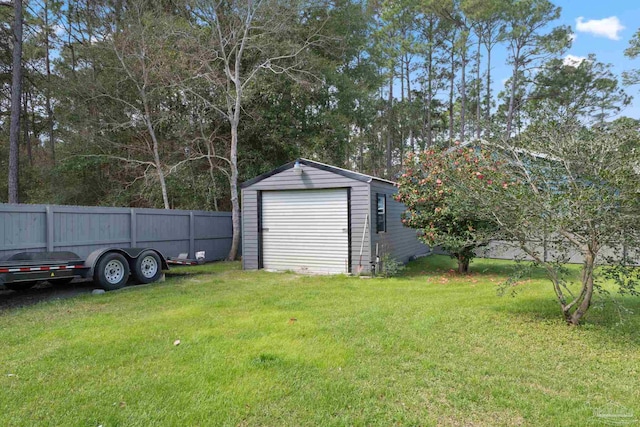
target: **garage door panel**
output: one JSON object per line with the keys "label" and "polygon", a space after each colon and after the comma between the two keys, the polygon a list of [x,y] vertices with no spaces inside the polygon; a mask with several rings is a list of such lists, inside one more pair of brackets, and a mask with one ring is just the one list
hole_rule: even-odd
{"label": "garage door panel", "polygon": [[283,240],[288,241],[292,240],[307,241],[325,240],[332,241],[338,238],[345,237],[342,235],[348,233],[341,231],[337,232],[331,229],[323,230],[321,229],[317,230],[312,233],[306,232],[303,236],[301,233],[294,231],[279,232],[276,228],[272,227],[265,231],[265,234],[270,233],[269,237],[275,240]]}
{"label": "garage door panel", "polygon": [[[335,224],[320,223],[312,221],[299,221],[293,217],[286,220],[280,219],[275,221],[271,221],[267,219],[263,219],[263,228],[271,230],[275,226],[285,227],[283,230],[291,229],[300,232],[300,231],[311,234],[316,233],[321,229],[325,229],[327,231],[338,230],[335,232],[344,232],[343,230],[347,228],[347,223],[333,223]],[[291,221],[296,220],[295,229]]]}
{"label": "garage door panel", "polygon": [[316,259],[317,260],[301,260],[298,262],[292,263],[287,261],[279,263],[275,262],[271,264],[269,270],[286,271],[291,270],[305,273],[307,272],[325,274],[340,274],[344,273],[347,267],[346,262],[341,264],[337,263],[331,263],[327,264],[325,261],[321,261]]}
{"label": "garage door panel", "polygon": [[[336,252],[329,249],[315,251],[311,254],[309,251],[305,251],[299,246],[296,250],[295,259],[302,259],[304,258],[309,259],[316,259],[320,254],[323,257],[319,260],[323,260],[326,258],[343,259],[342,254]],[[279,254],[290,254],[291,250],[287,248],[283,248],[274,246],[270,246],[272,247],[263,248],[263,250],[268,250],[270,255]]]}
{"label": "garage door panel", "polygon": [[[311,216],[307,217],[302,215],[298,216],[292,215],[278,215],[278,216],[271,218],[267,216],[263,216],[263,220],[267,221],[272,224],[285,223],[285,224],[292,220],[295,220],[297,225],[304,225],[311,226],[309,225],[320,226],[334,226],[335,224],[339,224],[345,227],[347,223],[342,221],[338,222],[334,221],[332,222],[328,221],[320,220]],[[340,214],[339,212],[333,213],[329,212],[325,212],[322,214],[329,215],[336,215]],[[306,230],[309,231],[314,231],[312,230]]]}
{"label": "garage door panel", "polygon": [[[299,240],[283,238],[270,238],[268,244],[263,244],[263,248],[278,248],[285,244],[299,246],[303,247],[312,244],[316,243],[330,246],[336,240],[328,236],[327,238],[310,240],[306,239],[302,240],[302,239]],[[341,237],[336,235],[336,238]]]}
{"label": "garage door panel", "polygon": [[[303,240],[283,239],[271,239],[265,244],[263,244],[263,248],[270,248],[283,250],[287,250],[287,247],[283,243],[299,246],[309,245],[324,245],[325,250],[330,251],[332,244],[334,244],[336,239],[329,239],[317,240],[307,239]],[[323,248],[318,246],[316,247],[314,246],[313,252],[323,251]],[[342,236],[336,236],[337,238]]]}
{"label": "garage door panel", "polygon": [[320,190],[264,191],[262,195],[262,239],[263,267],[267,269],[284,270],[298,270],[321,273],[343,273],[348,271],[348,205],[346,189],[325,189]]}

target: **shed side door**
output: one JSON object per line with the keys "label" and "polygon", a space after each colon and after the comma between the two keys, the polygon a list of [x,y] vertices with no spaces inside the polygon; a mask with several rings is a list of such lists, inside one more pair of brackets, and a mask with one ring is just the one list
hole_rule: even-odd
{"label": "shed side door", "polygon": [[263,268],[277,270],[289,270],[318,273],[346,273],[348,269],[348,198],[346,189],[263,191],[262,196],[262,260]]}

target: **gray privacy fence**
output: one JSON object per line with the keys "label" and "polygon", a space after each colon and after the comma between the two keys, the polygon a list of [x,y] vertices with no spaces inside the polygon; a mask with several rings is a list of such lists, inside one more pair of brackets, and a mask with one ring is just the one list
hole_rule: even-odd
{"label": "gray privacy fence", "polygon": [[[490,241],[488,246],[476,249],[476,256],[484,258],[513,260],[518,259],[531,260],[531,257],[524,252],[516,242],[500,240]],[[568,251],[562,251],[558,250],[558,242],[551,239],[530,240],[530,245],[539,255],[543,260],[548,261],[562,259],[567,259],[569,263],[576,264],[581,264],[585,261],[582,255],[577,249],[572,248]],[[623,257],[630,259],[633,264],[640,265],[640,250],[627,247],[621,244],[612,244],[614,245],[604,246],[600,251],[598,258],[601,262],[611,259],[617,260]]]}
{"label": "gray privacy fence", "polygon": [[206,261],[223,260],[228,254],[231,245],[232,233],[231,212],[219,212],[125,208],[65,206],[51,205],[20,205],[0,204],[0,260],[19,252],[62,251],[71,251],[83,258],[96,249],[103,247],[146,247],[159,250],[166,257],[175,257],[182,253],[188,253],[190,258],[195,258],[195,252],[206,251]]}

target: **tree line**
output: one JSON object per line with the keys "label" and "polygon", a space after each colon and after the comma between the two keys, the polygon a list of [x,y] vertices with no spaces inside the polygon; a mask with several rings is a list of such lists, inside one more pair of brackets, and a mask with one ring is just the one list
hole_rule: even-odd
{"label": "tree line", "polygon": [[[232,259],[237,252],[240,205],[238,185],[242,181],[300,156],[395,180],[406,155],[434,147],[452,147],[454,142],[517,136],[529,128],[543,125],[550,111],[561,110],[587,126],[602,125],[631,101],[616,75],[593,55],[581,62],[567,63],[562,57],[572,44],[571,28],[553,25],[562,10],[548,0],[404,0],[386,1],[330,0],[230,0],[32,0],[0,3],[0,160],[3,176],[0,182],[0,202],[10,202],[232,210],[235,231]],[[505,56],[512,75],[501,86],[494,83],[497,52]],[[639,44],[637,35],[626,53],[636,58]],[[632,70],[623,77],[630,84],[639,80]]]}

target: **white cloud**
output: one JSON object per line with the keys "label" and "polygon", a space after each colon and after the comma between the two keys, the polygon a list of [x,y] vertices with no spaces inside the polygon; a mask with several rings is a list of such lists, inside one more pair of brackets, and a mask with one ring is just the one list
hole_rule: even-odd
{"label": "white cloud", "polygon": [[52,27],[52,28],[56,36],[60,37],[60,38],[66,35],[67,33],[66,29],[63,25],[57,24]]}
{"label": "white cloud", "polygon": [[589,33],[595,36],[605,37],[614,40],[620,40],[619,32],[626,28],[621,24],[619,19],[615,15],[610,17],[597,20],[591,19],[593,20],[584,21],[584,17],[578,17],[576,20],[576,27],[577,31],[582,32]]}
{"label": "white cloud", "polygon": [[581,63],[587,59],[586,57],[572,55],[568,53],[563,60],[563,64],[566,66],[578,67]]}

